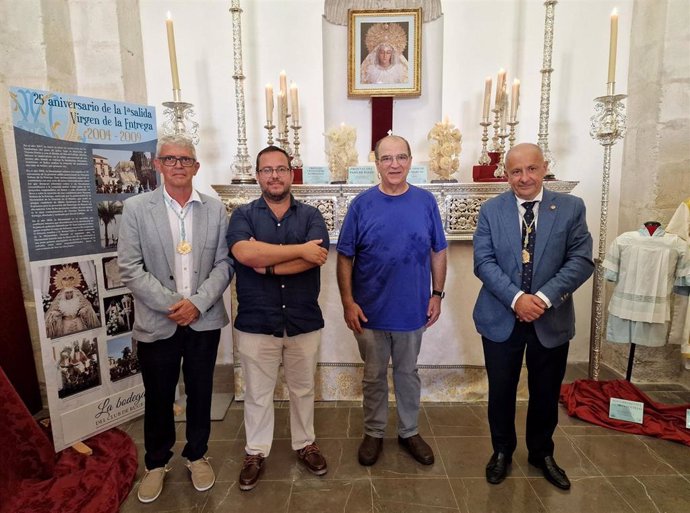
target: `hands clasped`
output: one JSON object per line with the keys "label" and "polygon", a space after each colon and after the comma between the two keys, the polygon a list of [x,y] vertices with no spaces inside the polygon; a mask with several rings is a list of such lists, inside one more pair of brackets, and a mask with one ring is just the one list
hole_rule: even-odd
{"label": "hands clasped", "polygon": [[535,295],[525,293],[517,299],[514,310],[518,319],[523,322],[532,322],[538,319],[546,311],[547,306],[542,299]]}
{"label": "hands clasped", "polygon": [[168,318],[174,321],[180,326],[188,326],[197,320],[200,314],[199,310],[195,306],[190,300],[185,298],[177,302],[169,307],[169,313]]}

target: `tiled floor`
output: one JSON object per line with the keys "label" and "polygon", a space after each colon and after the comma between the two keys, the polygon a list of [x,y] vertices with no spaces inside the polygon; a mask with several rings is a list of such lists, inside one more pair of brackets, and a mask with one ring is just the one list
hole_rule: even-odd
{"label": "tiled floor", "polygon": [[[241,403],[233,403],[224,420],[213,423],[208,455],[217,474],[217,483],[209,492],[194,491],[179,453],[183,443],[178,443],[163,493],[157,501],[144,506],[136,498],[136,488],[142,473],[142,463],[132,492],[120,512],[259,513],[393,512],[532,513],[688,513],[690,509],[690,447],[653,438],[630,435],[608,430],[568,417],[563,410],[555,437],[557,462],[568,471],[573,486],[569,492],[560,491],[543,479],[538,471],[528,465],[524,439],[520,439],[509,478],[498,486],[489,485],[484,478],[484,467],[491,453],[485,403],[459,404],[424,403],[420,418],[420,432],[436,451],[436,463],[431,466],[419,465],[397,445],[395,434],[395,408],[390,409],[389,428],[380,460],[372,467],[359,466],[356,455],[362,432],[362,410],[358,403],[318,403],[315,412],[315,427],[319,444],[329,463],[329,472],[321,478],[311,475],[297,462],[289,441],[289,411],[285,402],[276,405],[275,441],[262,478],[255,490],[242,493],[236,485],[243,457],[244,435]],[[690,402],[689,392],[679,386],[657,386],[643,387],[654,399],[670,403]],[[143,450],[143,421],[139,419],[123,426],[136,441],[141,461]],[[524,433],[526,403],[518,403],[518,434]],[[569,369],[568,379],[581,378],[582,367]],[[184,423],[179,423],[178,440],[184,440]]]}

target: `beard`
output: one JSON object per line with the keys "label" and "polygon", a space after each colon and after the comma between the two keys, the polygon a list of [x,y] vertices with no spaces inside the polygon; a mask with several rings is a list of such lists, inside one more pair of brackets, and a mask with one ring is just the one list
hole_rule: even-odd
{"label": "beard", "polygon": [[284,200],[290,193],[290,187],[280,182],[283,187],[282,191],[278,193],[271,192],[268,185],[261,191],[265,199],[271,202],[280,202]]}

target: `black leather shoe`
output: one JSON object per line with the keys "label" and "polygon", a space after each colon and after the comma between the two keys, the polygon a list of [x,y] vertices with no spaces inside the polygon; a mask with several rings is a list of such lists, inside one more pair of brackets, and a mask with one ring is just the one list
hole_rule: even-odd
{"label": "black leather shoe", "polygon": [[383,439],[370,436],[365,434],[362,442],[360,445],[358,452],[358,459],[360,464],[364,466],[371,466],[377,461],[382,449]]}
{"label": "black leather shoe", "polygon": [[511,463],[512,459],[501,452],[493,454],[486,467],[486,479],[491,484],[499,484],[506,479],[508,467]]}
{"label": "black leather shoe", "polygon": [[542,470],[543,474],[547,481],[548,481],[555,486],[563,490],[566,490],[570,489],[571,485],[565,471],[558,466],[552,456],[547,456],[542,459],[533,458],[528,456],[528,462],[532,465]]}
{"label": "black leather shoe", "polygon": [[404,448],[420,463],[426,465],[430,465],[434,463],[434,456],[433,451],[429,445],[425,442],[419,434],[417,434],[407,438],[398,437],[398,443]]}
{"label": "black leather shoe", "polygon": [[314,442],[297,451],[297,456],[300,461],[304,463],[308,470],[312,473],[319,476],[323,475],[327,473],[327,463],[316,443]]}
{"label": "black leather shoe", "polygon": [[265,459],[263,454],[251,455],[246,454],[244,460],[239,479],[239,488],[243,491],[248,491],[254,488],[258,482],[263,471],[264,461]]}

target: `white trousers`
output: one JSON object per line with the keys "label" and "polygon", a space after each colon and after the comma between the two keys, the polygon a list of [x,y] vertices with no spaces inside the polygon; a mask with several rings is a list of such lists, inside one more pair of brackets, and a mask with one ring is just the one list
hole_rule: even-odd
{"label": "white trousers", "polygon": [[268,458],[271,448],[274,430],[274,410],[273,399],[281,358],[289,394],[290,422],[291,437],[293,450],[299,450],[315,441],[314,420],[315,373],[322,330],[312,332],[291,337],[275,337],[271,335],[255,334],[238,331],[238,350],[245,381],[244,418],[247,443],[245,447],[246,454],[262,454]]}

